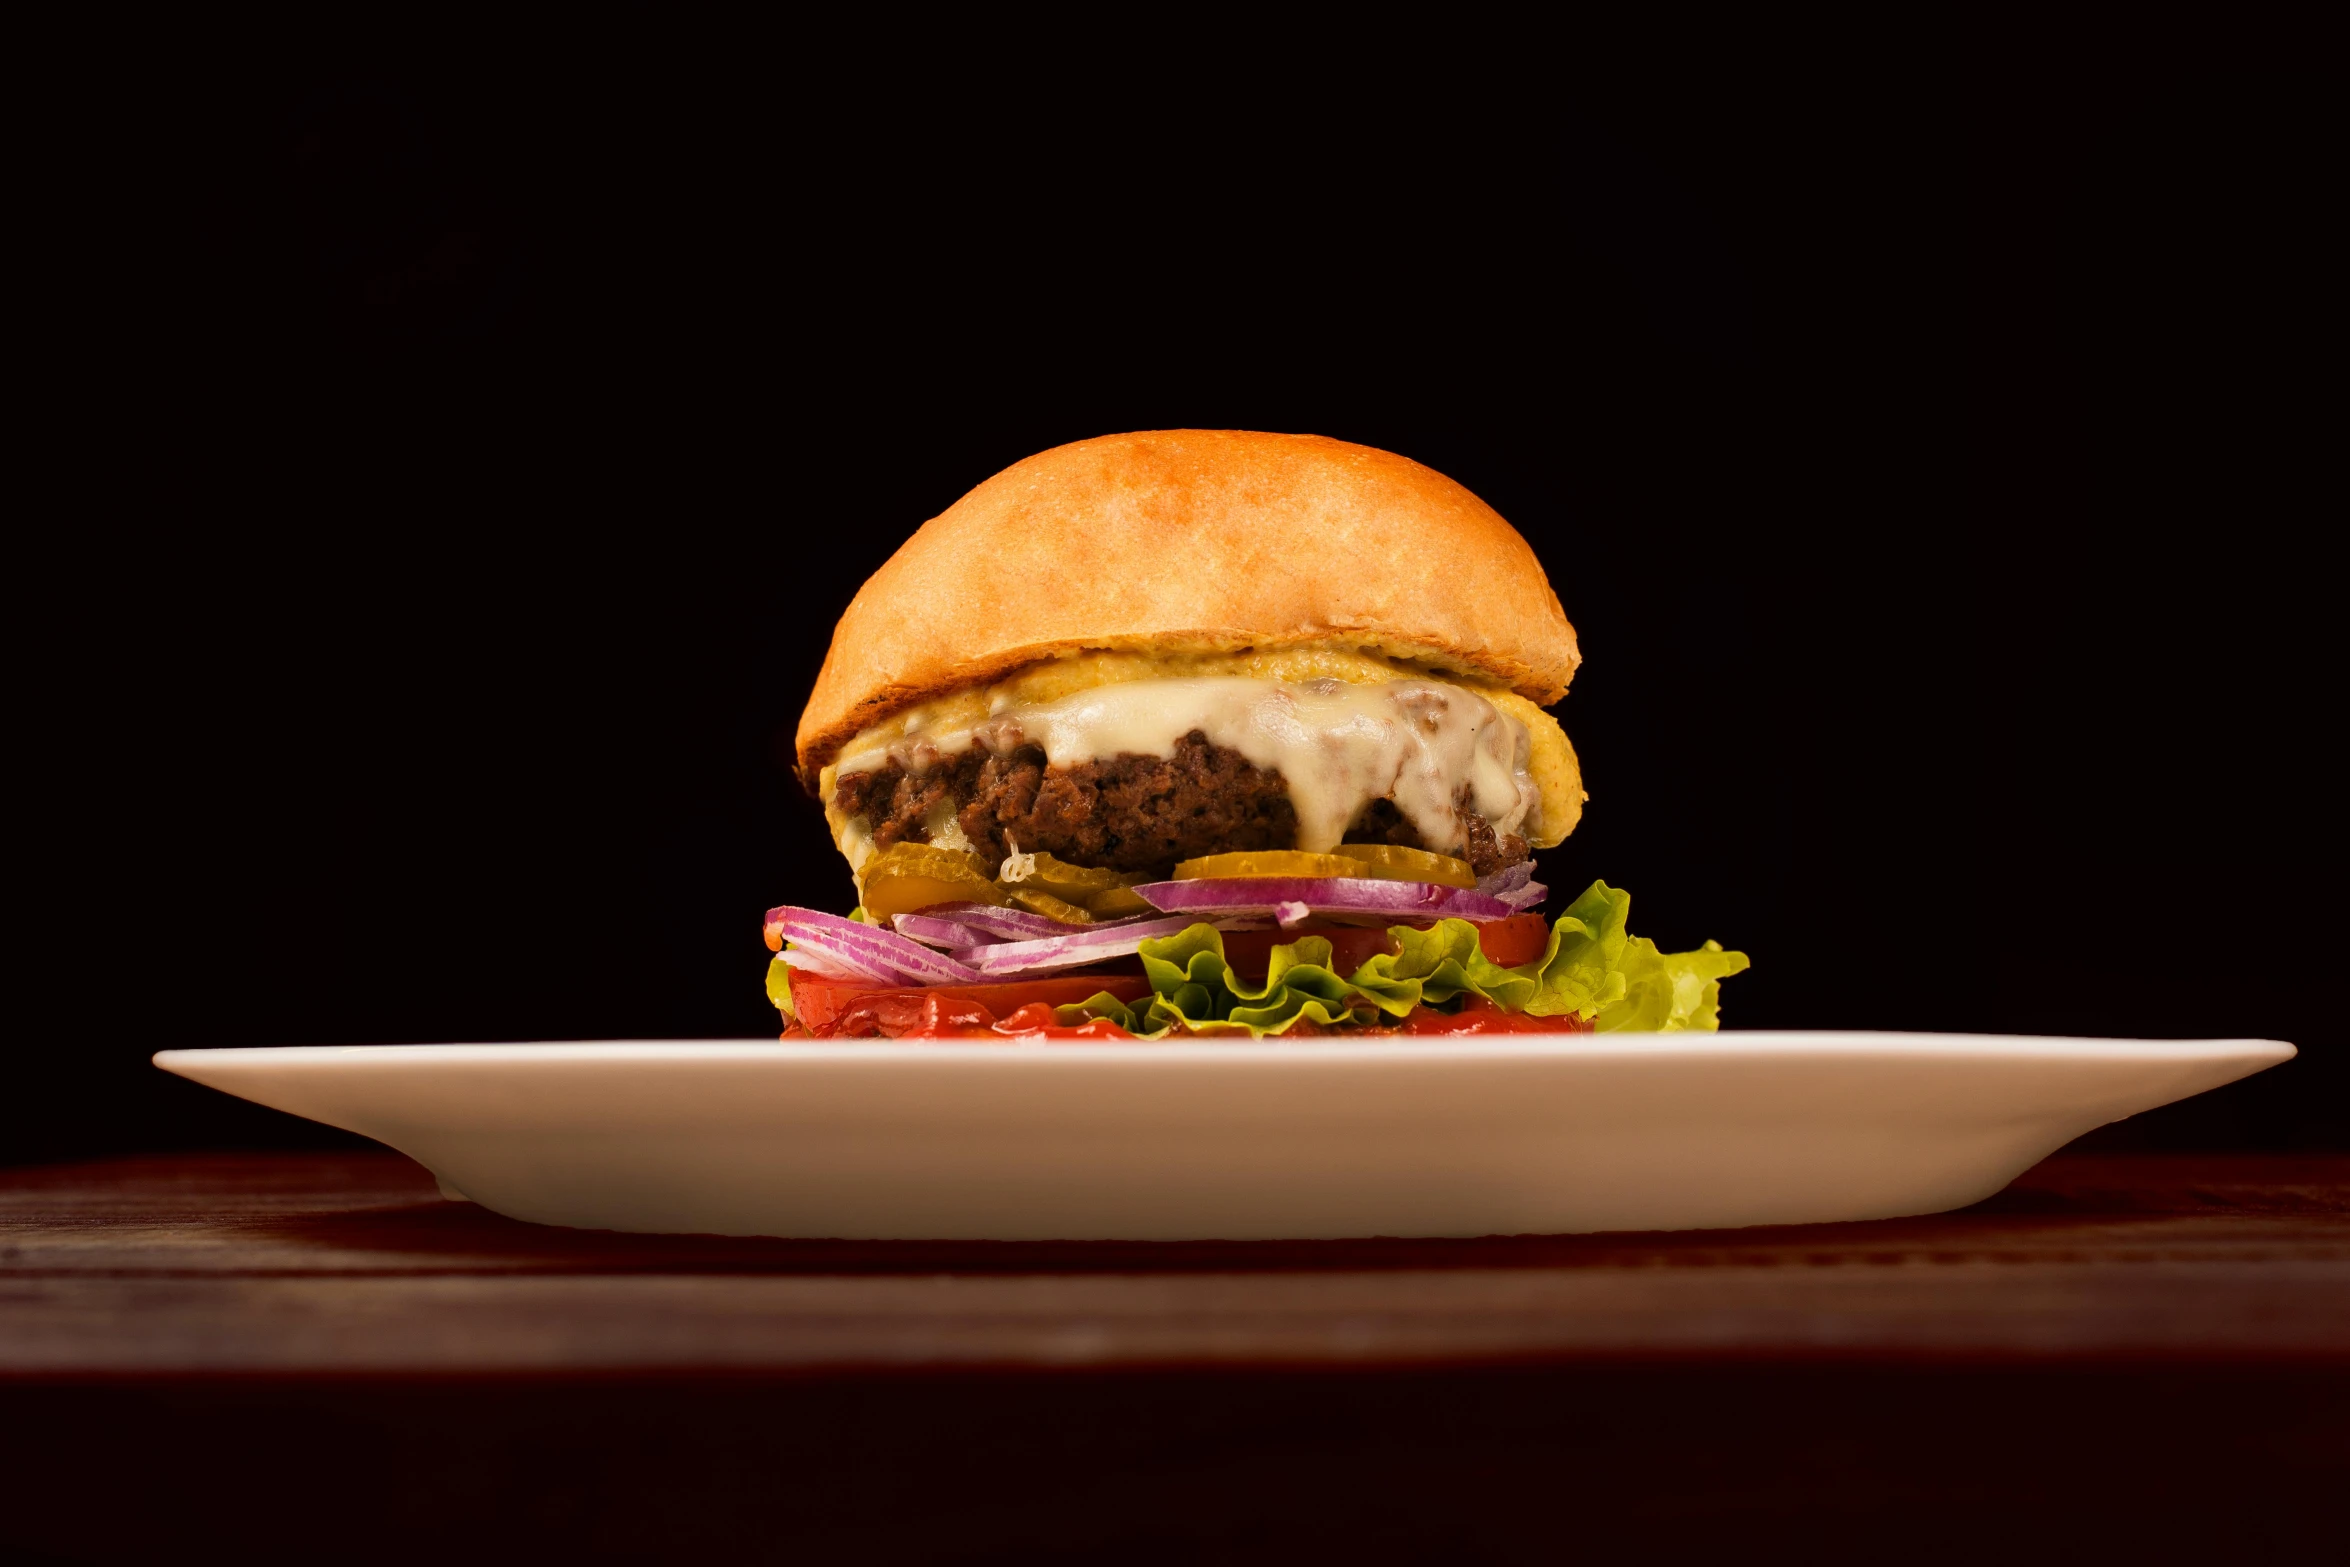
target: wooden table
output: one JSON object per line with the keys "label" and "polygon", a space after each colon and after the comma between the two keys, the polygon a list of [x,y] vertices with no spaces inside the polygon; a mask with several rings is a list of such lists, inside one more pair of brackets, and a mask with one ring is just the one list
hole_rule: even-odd
{"label": "wooden table", "polygon": [[1301,1244],[873,1244],[627,1236],[529,1227],[438,1196],[423,1170],[390,1154],[170,1157],[0,1174],[0,1541],[67,1559],[148,1559],[202,1540],[260,1559],[562,1554],[636,1560],[1557,1560],[1585,1549],[1653,1556],[1680,1548],[1918,1561],[1982,1553],[2256,1559],[2350,1536],[2350,1158],[2054,1159],[1978,1208],[1932,1218],[1777,1230]]}

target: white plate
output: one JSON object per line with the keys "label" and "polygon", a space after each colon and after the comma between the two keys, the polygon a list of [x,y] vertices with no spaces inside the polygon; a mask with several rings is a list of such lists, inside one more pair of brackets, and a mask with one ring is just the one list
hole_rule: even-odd
{"label": "white plate", "polygon": [[447,1189],[514,1218],[580,1228],[840,1238],[1157,1239],[1449,1236],[1851,1221],[1938,1211],[1978,1201],[2081,1132],[2291,1059],[2292,1045],[2256,1040],[2172,1042],[1874,1033],[1735,1032],[1413,1041],[1163,1045],[716,1041],[330,1047],[164,1051],[158,1066],[238,1096],[379,1139],[431,1168]]}

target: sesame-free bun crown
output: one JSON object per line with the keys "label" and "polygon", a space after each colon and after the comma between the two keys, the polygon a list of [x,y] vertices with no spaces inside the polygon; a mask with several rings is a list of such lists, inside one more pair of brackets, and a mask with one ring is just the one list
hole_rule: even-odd
{"label": "sesame-free bun crown", "polygon": [[1337,643],[1513,690],[1544,706],[1562,697],[1580,659],[1574,633],[1532,550],[1508,523],[1464,487],[1423,465],[1384,451],[1316,436],[1189,430],[1112,435],[1054,448],[1007,467],[920,528],[861,588],[840,620],[796,735],[801,775],[810,781],[851,736],[911,706],[956,689],[991,683],[1028,664],[1086,651],[1219,652]]}

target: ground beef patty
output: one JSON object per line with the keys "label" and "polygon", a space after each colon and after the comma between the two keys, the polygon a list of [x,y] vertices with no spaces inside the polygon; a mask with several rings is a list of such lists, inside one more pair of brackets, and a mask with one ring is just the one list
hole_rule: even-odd
{"label": "ground beef patty", "polygon": [[[1047,852],[1072,863],[1163,877],[1182,859],[1220,852],[1294,847],[1297,821],[1279,772],[1258,768],[1232,748],[1214,746],[1196,729],[1182,739],[1169,759],[1128,753],[1064,767],[1048,765],[1040,748],[1024,747],[1001,756],[977,747],[913,775],[895,764],[839,778],[833,801],[845,815],[866,817],[877,848],[905,840],[926,841],[933,814],[948,805],[974,848],[994,859],[1009,854],[1011,839],[1028,852]],[[1527,858],[1526,843],[1515,834],[1500,838],[1483,818],[1463,810],[1469,859],[1480,875]],[[1419,836],[1388,801],[1379,801],[1366,814],[1349,840],[1422,846]]]}

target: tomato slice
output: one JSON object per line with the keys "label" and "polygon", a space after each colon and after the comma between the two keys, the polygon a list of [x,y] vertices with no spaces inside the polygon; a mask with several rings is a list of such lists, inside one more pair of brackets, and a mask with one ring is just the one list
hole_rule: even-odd
{"label": "tomato slice", "polygon": [[973,1007],[988,1014],[983,1018],[974,1017],[970,1026],[985,1029],[1028,1004],[1072,1005],[1105,991],[1129,1004],[1150,996],[1148,981],[1139,974],[1101,974],[1045,977],[992,984],[905,987],[867,981],[833,979],[793,970],[791,974],[792,1005],[800,1026],[811,1036],[826,1037],[870,1021],[874,1032],[888,1032],[891,1023],[908,1030],[922,1029],[925,1002]]}
{"label": "tomato slice", "polygon": [[816,1035],[828,1029],[843,1007],[859,996],[894,988],[880,981],[861,981],[829,978],[793,969],[789,973],[793,1015],[799,1028]]}
{"label": "tomato slice", "polygon": [[996,1020],[992,1010],[970,999],[904,989],[884,989],[853,997],[840,1009],[823,1033],[828,1037],[940,1037],[974,1032],[992,1027]]}
{"label": "tomato slice", "polygon": [[1030,1002],[994,1024],[994,1032],[1006,1035],[1040,1035],[1057,1039],[1101,1039],[1132,1040],[1135,1036],[1108,1018],[1097,1018],[1076,1026],[1063,1026],[1058,1023],[1051,1007],[1044,1002]]}
{"label": "tomato slice", "polygon": [[1490,960],[1503,967],[1514,967],[1540,959],[1547,948],[1551,925],[1540,912],[1520,914],[1479,924],[1479,941],[1482,952]]}

